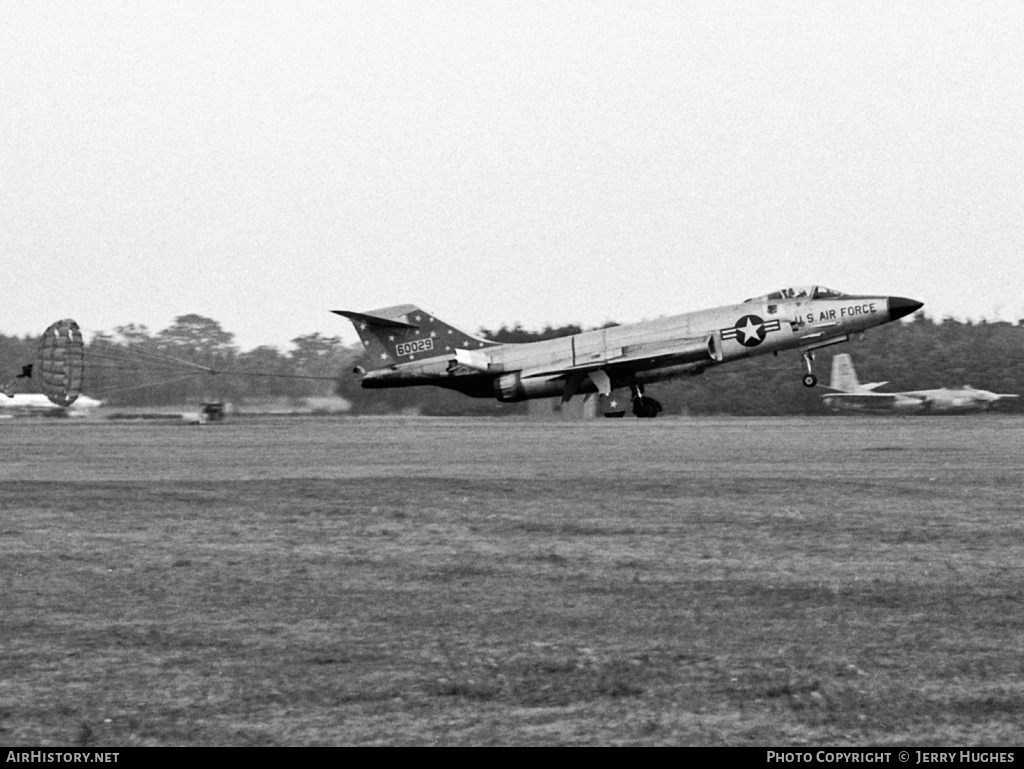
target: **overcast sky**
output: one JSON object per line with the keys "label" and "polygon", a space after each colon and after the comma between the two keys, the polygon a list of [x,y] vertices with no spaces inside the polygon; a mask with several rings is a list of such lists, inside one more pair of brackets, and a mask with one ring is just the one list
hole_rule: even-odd
{"label": "overcast sky", "polygon": [[786,286],[815,283],[850,292],[897,294],[921,299],[932,316],[1024,318],[1024,2],[872,2],[663,2],[258,2],[43,2],[0,0],[0,268],[4,277],[0,333],[35,334],[60,317],[74,317],[88,331],[139,322],[158,332],[182,314],[198,313],[218,320],[244,350],[264,343],[287,349],[292,338],[315,331],[356,343],[351,325],[330,309],[367,310],[410,301],[469,331],[519,322],[526,327],[632,321],[725,304]]}

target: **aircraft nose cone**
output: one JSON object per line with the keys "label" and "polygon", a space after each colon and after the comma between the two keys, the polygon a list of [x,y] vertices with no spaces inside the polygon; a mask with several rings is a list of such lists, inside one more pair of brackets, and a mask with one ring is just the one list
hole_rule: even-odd
{"label": "aircraft nose cone", "polygon": [[900,297],[889,297],[887,301],[890,320],[895,320],[909,315],[923,307],[923,303],[911,299]]}

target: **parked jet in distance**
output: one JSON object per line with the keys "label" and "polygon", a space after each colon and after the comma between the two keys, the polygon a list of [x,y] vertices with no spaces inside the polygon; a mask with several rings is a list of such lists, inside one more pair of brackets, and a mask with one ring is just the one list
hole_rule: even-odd
{"label": "parked jet in distance", "polygon": [[0,418],[6,417],[32,415],[39,416],[85,417],[95,408],[101,405],[102,401],[81,395],[77,396],[76,400],[67,407],[56,405],[45,395],[40,393],[17,393],[10,396],[0,395]]}
{"label": "parked jet in distance", "polygon": [[880,411],[910,413],[959,413],[990,409],[999,399],[1019,397],[1015,394],[998,394],[965,386],[958,389],[945,388],[891,393],[876,392],[874,389],[887,383],[882,382],[860,385],[849,354],[838,354],[833,359],[830,389],[839,391],[823,395],[824,403],[835,410],[864,411]]}
{"label": "parked jet in distance", "polygon": [[[376,368],[369,371],[357,368],[364,389],[432,385],[454,390],[473,397],[494,397],[503,403],[561,396],[564,403],[577,394],[609,396],[616,389],[629,387],[634,415],[654,418],[662,409],[660,403],[644,394],[645,384],[678,376],[698,374],[711,366],[793,347],[802,351],[805,366],[804,385],[812,387],[818,382],[812,368],[814,350],[848,340],[852,335],[911,314],[923,306],[921,302],[901,297],[849,295],[818,286],[785,289],[729,306],[590,331],[546,341],[502,344],[466,333],[409,303],[366,312],[332,311],[351,320]],[[622,416],[623,411],[605,415]]]}

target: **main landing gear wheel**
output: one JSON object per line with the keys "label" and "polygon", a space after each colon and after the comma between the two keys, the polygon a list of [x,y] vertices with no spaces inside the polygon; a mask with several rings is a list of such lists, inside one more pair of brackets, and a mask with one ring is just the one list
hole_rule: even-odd
{"label": "main landing gear wheel", "polygon": [[647,397],[640,397],[633,400],[633,414],[639,418],[654,418],[664,409],[657,400]]}
{"label": "main landing gear wheel", "polygon": [[644,396],[642,385],[635,385],[631,387],[632,399],[632,409],[635,416],[639,418],[655,418],[663,409],[662,405],[655,399]]}
{"label": "main landing gear wheel", "polygon": [[817,385],[817,377],[813,374],[805,374],[802,380],[805,387],[811,388]]}

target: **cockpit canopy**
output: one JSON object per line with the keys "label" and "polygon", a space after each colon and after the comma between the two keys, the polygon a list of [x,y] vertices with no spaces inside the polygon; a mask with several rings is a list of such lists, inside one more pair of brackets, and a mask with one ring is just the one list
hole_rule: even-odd
{"label": "cockpit canopy", "polygon": [[747,299],[744,303],[806,299],[835,299],[843,297],[843,293],[821,286],[802,286],[798,287],[787,288],[762,296]]}

